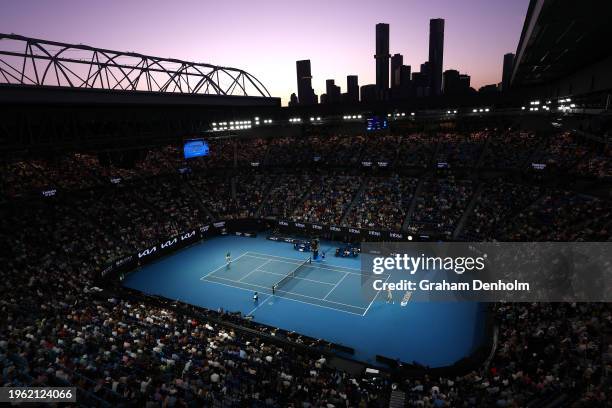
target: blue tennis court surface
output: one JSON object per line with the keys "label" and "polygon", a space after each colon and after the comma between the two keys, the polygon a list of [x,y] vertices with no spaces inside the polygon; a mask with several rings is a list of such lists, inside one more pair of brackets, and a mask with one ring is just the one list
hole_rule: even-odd
{"label": "blue tennis court surface", "polygon": [[[322,248],[330,252],[326,259],[303,264],[309,255],[294,250],[291,244],[271,241],[261,238],[222,236],[196,244],[134,271],[125,278],[124,285],[151,294],[155,294],[215,310],[240,311],[245,315],[252,315],[255,321],[355,348],[354,358],[373,364],[377,354],[408,362],[416,362],[433,367],[449,365],[468,355],[478,347],[484,336],[484,308],[475,303],[435,303],[409,302],[402,307],[399,297],[389,304],[384,293],[363,289],[359,258],[337,258],[332,255],[335,243],[322,242]],[[229,251],[232,255],[232,263],[228,268],[224,255]],[[253,301],[253,292],[259,292],[259,301]],[[273,295],[271,287],[278,285]]]}
{"label": "blue tennis court surface", "polygon": [[279,283],[273,295],[311,305],[364,316],[375,299],[378,293],[372,290],[369,296],[364,299],[361,290],[361,276],[359,270],[340,266],[335,266],[321,263],[307,263],[291,258],[256,252],[245,252],[233,261],[230,266],[223,265],[200,279],[208,281],[263,294],[272,295],[272,287]]}

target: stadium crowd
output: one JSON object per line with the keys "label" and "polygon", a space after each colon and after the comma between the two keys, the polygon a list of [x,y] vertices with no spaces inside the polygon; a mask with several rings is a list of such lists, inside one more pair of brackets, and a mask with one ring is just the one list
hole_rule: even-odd
{"label": "stadium crowd", "polygon": [[[301,142],[285,139],[222,140],[210,159],[184,162],[175,146],[151,150],[136,158],[131,166],[97,154],[75,153],[52,159],[15,159],[3,162],[1,176],[0,267],[0,365],[2,386],[74,384],[91,406],[119,406],[176,407],[185,406],[386,407],[393,388],[406,392],[408,407],[519,407],[565,395],[573,407],[593,407],[609,405],[610,373],[612,369],[612,311],[608,304],[496,304],[493,311],[499,331],[496,351],[486,366],[464,375],[445,378],[426,376],[396,379],[381,375],[374,379],[337,369],[324,356],[303,352],[290,342],[285,346],[265,340],[271,330],[241,317],[206,311],[195,316],[169,304],[154,303],[97,285],[98,273],[111,262],[185,230],[217,219],[259,216],[399,231],[406,224],[416,234],[424,228],[448,237],[457,232],[459,238],[479,240],[611,241],[612,207],[609,200],[540,183],[464,178],[451,173],[437,174],[435,170],[405,175],[400,166],[424,170],[432,161],[445,160],[469,168],[465,161],[482,161],[482,167],[521,167],[530,160],[530,149],[547,149],[538,160],[600,180],[609,176],[609,151],[564,134],[558,141],[538,140],[531,132],[485,132],[466,135],[443,135],[440,147],[431,134],[383,137],[378,147],[368,136],[352,140],[347,136],[311,137]],[[392,172],[334,168],[339,158],[350,167],[358,166],[362,160],[389,161]],[[309,162],[312,155],[325,167],[290,170],[289,166]],[[248,336],[224,321],[259,330],[261,336]],[[564,147],[573,146],[574,152],[567,156]]]}

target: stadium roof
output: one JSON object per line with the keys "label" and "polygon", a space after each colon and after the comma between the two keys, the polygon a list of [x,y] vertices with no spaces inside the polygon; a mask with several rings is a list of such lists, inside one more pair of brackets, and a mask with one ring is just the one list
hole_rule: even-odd
{"label": "stadium roof", "polygon": [[612,1],[586,0],[582,1],[568,0],[531,0],[529,6],[516,54],[516,58],[512,78],[512,88],[543,85],[565,77],[612,54]]}

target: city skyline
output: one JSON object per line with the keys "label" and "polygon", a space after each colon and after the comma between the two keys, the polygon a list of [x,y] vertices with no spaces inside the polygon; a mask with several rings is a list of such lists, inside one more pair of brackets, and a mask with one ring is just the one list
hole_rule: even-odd
{"label": "city skyline", "polygon": [[290,94],[297,91],[295,79],[296,60],[311,60],[312,84],[315,94],[320,95],[326,93],[326,80],[331,79],[346,93],[346,75],[358,75],[360,86],[375,83],[374,43],[373,28],[379,22],[390,24],[390,54],[402,54],[405,65],[411,65],[414,73],[428,58],[429,20],[436,18],[445,19],[445,33],[443,70],[454,69],[470,74],[473,88],[502,81],[503,55],[515,52],[529,0],[512,2],[484,0],[427,2],[389,0],[370,4],[341,1],[333,2],[313,1],[306,5],[298,2],[266,1],[259,2],[233,1],[210,5],[195,1],[185,1],[179,9],[161,1],[142,3],[107,2],[99,4],[62,0],[50,4],[40,1],[26,0],[3,5],[0,17],[1,31],[52,40],[86,44],[99,47],[204,62],[245,69],[262,81],[273,96],[281,97],[283,105],[288,104]]}

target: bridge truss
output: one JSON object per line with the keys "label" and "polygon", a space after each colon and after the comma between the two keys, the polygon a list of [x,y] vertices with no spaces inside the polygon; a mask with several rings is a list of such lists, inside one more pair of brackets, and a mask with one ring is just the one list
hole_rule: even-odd
{"label": "bridge truss", "polygon": [[91,47],[86,45],[76,45],[25,37],[18,35],[0,33],[0,84],[31,86],[40,86],[127,91],[211,95],[272,97],[261,81],[242,69],[184,61],[176,59],[155,57],[131,52],[123,52]]}

